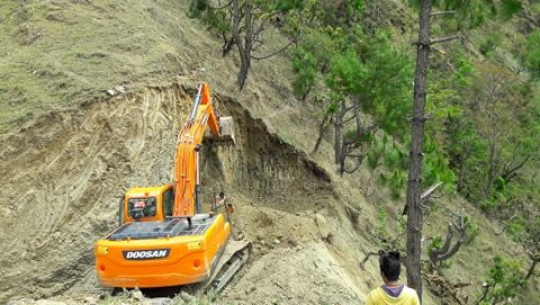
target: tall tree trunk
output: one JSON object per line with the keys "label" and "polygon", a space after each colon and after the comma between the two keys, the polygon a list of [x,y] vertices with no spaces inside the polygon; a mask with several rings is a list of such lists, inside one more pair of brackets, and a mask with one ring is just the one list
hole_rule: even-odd
{"label": "tall tree trunk", "polygon": [[[252,7],[250,1],[246,1],[244,5],[245,19],[245,39],[244,44],[236,42],[239,50],[241,62],[241,67],[237,77],[237,83],[241,91],[243,89],[247,78],[250,67],[251,61],[251,55],[253,44],[253,22]],[[235,37],[235,40],[240,39],[240,38]]]}
{"label": "tall tree trunk", "polygon": [[422,249],[421,245],[423,220],[421,201],[421,188],[423,155],[424,111],[426,99],[426,89],[427,75],[429,63],[428,59],[430,42],[430,28],[431,0],[423,0],[421,6],[419,18],[420,23],[417,47],[417,52],[414,85],[414,92],[413,115],[411,126],[411,137],[410,160],[408,177],[407,200],[407,223],[406,227],[407,235],[406,254],[407,280],[408,285],[416,290],[421,302],[422,300],[421,253]]}
{"label": "tall tree trunk", "polygon": [[324,117],[319,126],[319,135],[316,141],[316,143],[312,151],[312,154],[314,154],[318,151],[319,147],[322,142],[324,136],[326,132],[328,127],[327,122],[332,119],[332,115],[329,113],[325,113]]}
{"label": "tall tree trunk", "polygon": [[459,174],[457,184],[457,188],[458,192],[462,191],[464,189],[465,185],[466,177],[467,173],[468,173],[466,164],[472,149],[471,145],[467,145],[464,152],[460,155],[459,156],[459,161],[458,172]]}
{"label": "tall tree trunk", "polygon": [[480,203],[487,199],[491,194],[493,188],[493,184],[495,179],[496,155],[496,142],[495,138],[493,138],[489,149],[489,166],[487,174],[483,192],[481,197],[478,203]]}
{"label": "tall tree trunk", "polygon": [[335,160],[335,164],[340,164],[343,146],[343,124],[342,120],[346,109],[345,101],[341,100],[340,103],[340,111],[335,114],[334,119],[334,146]]}
{"label": "tall tree trunk", "polygon": [[246,56],[242,58],[241,62],[241,66],[237,79],[237,83],[241,91],[244,88],[247,78],[251,62],[250,57],[251,56]]}

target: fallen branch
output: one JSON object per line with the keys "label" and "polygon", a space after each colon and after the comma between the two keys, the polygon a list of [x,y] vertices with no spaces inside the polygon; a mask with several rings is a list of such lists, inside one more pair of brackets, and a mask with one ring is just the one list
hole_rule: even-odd
{"label": "fallen branch", "polygon": [[424,273],[425,278],[427,279],[430,284],[432,288],[439,288],[441,298],[444,297],[444,292],[451,296],[458,304],[463,305],[467,304],[467,296],[464,297],[459,295],[459,289],[463,287],[471,286],[471,283],[464,283],[460,282],[453,284],[448,281],[445,277],[441,275],[437,275],[427,274]]}
{"label": "fallen branch", "polygon": [[[439,182],[434,185],[430,187],[425,191],[421,194],[421,201],[425,201],[424,200],[429,198],[429,197],[436,189],[442,185],[442,182]],[[407,215],[408,206],[405,204],[402,214],[403,216]],[[421,204],[421,205],[423,208],[427,208],[425,205]]]}
{"label": "fallen branch", "polygon": [[227,3],[223,5],[214,7],[209,4],[208,5],[211,9],[218,10],[226,8],[230,6],[234,0],[232,0]]}
{"label": "fallen branch", "polygon": [[370,257],[375,255],[379,255],[379,252],[368,252],[362,261],[360,262],[360,266],[362,270],[365,270],[365,263],[368,261]]}
{"label": "fallen branch", "polygon": [[509,226],[513,219],[517,217],[517,216],[515,213],[513,216],[509,218],[509,219],[503,228],[504,229],[500,232],[495,232],[495,235],[500,235],[504,234]]}
{"label": "fallen branch", "polygon": [[424,200],[429,198],[431,194],[433,194],[435,190],[436,190],[441,186],[443,182],[438,182],[430,187],[425,191],[421,194],[421,199]]}
{"label": "fallen branch", "polygon": [[437,39],[430,41],[429,45],[431,46],[439,43],[443,43],[448,42],[457,39],[463,40],[463,36],[459,35],[454,35],[456,36],[451,36]]}
{"label": "fallen branch", "polygon": [[443,15],[450,14],[454,14],[457,12],[454,10],[448,10],[446,11],[440,11],[434,12],[430,14],[430,17],[433,17]]}
{"label": "fallen branch", "polygon": [[284,51],[290,46],[295,43],[296,43],[296,38],[292,40],[286,45],[277,51],[273,53],[267,55],[261,56],[257,56],[251,55],[251,59],[252,58],[256,60],[261,60],[266,59],[270,57],[274,56]]}

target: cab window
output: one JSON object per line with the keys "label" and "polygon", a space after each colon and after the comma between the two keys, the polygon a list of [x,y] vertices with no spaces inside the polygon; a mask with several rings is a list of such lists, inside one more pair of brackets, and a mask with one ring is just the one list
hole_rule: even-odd
{"label": "cab window", "polygon": [[173,212],[173,208],[174,202],[173,193],[172,189],[167,189],[163,194],[163,214],[165,217],[168,216],[172,216]]}
{"label": "cab window", "polygon": [[137,219],[143,217],[152,217],[156,215],[156,197],[149,197],[147,198],[130,198],[128,201],[128,207],[129,215],[133,218]]}

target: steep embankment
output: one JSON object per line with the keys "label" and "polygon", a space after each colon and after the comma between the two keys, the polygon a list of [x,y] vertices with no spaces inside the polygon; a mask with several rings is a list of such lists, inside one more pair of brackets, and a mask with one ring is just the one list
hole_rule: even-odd
{"label": "steep embankment", "polygon": [[[75,286],[74,291],[91,291],[97,287],[93,271],[92,242],[114,227],[118,199],[128,186],[155,185],[169,181],[175,139],[190,104],[190,97],[184,88],[175,85],[168,88],[148,89],[141,93],[112,99],[105,103],[93,103],[80,110],[64,110],[41,118],[31,126],[5,138],[7,145],[2,150],[2,176],[7,178],[0,196],[10,199],[3,210],[2,229],[10,234],[1,236],[4,255],[0,264],[4,266],[0,299],[5,300],[16,295],[42,298],[60,294]],[[214,147],[205,149],[202,182],[207,186],[205,195],[211,195],[210,187],[223,186],[231,200],[237,204],[236,226],[255,246],[253,267],[248,269],[237,287],[243,288],[230,293],[231,298],[241,300],[246,290],[256,295],[248,301],[278,296],[275,285],[290,285],[291,273],[305,277],[300,283],[281,288],[286,300],[302,302],[307,287],[314,289],[313,301],[352,301],[359,298],[353,284],[343,285],[344,269],[335,265],[335,260],[321,239],[313,214],[324,209],[332,210],[336,200],[328,174],[303,154],[268,131],[260,120],[256,120],[234,100],[218,97],[223,113],[235,117],[237,144],[233,147]],[[337,296],[324,294],[325,289],[344,292]],[[258,283],[255,290],[241,282]],[[11,264],[14,256],[22,259],[16,264]]]}
{"label": "steep embankment", "polygon": [[[222,302],[273,304],[337,303],[361,304],[367,292],[379,283],[376,259],[369,260],[364,271],[357,265],[365,253],[380,248],[377,230],[383,222],[376,216],[384,210],[390,219],[399,214],[401,203],[393,203],[377,183],[377,177],[364,168],[355,175],[340,177],[335,173],[331,158],[331,144],[325,141],[317,155],[307,156],[316,135],[315,108],[293,98],[289,86],[290,64],[285,58],[277,57],[254,64],[246,90],[238,92],[234,84],[236,65],[235,58],[220,58],[220,43],[198,23],[185,17],[188,1],[29,1],[22,5],[16,1],[4,1],[0,7],[1,62],[2,144],[0,151],[0,197],[3,201],[0,210],[0,267],[3,275],[0,279],[0,302],[19,297],[73,299],[81,303],[85,296],[98,294],[91,251],[92,242],[114,228],[118,197],[130,186],[162,184],[170,180],[174,142],[182,124],[198,81],[208,81],[223,113],[235,117],[238,144],[234,147],[207,148],[204,152],[203,179],[208,188],[221,183],[236,206],[235,225],[254,246],[253,260],[223,293]],[[451,275],[473,282],[466,292],[474,296],[485,276],[486,266],[477,261],[487,262],[492,253],[520,253],[515,244],[495,235],[488,221],[469,208],[482,230],[476,242],[457,256]],[[428,234],[440,234],[445,222],[444,208],[432,213],[428,221]],[[467,207],[462,200],[439,200],[441,206]],[[105,90],[124,85],[127,93],[112,97]],[[273,35],[267,42],[266,51],[280,44],[280,35]],[[436,303],[428,293],[425,304]]]}

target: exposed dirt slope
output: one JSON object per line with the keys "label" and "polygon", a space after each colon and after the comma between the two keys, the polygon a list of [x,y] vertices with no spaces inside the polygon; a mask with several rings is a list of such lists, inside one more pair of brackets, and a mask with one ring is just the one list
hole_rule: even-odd
{"label": "exposed dirt slope", "polygon": [[[82,111],[61,111],[41,119],[32,126],[4,140],[10,144],[2,149],[1,176],[7,177],[0,195],[9,199],[2,209],[2,234],[0,242],[6,255],[2,257],[3,276],[0,282],[2,301],[19,294],[40,298],[56,295],[76,286],[77,290],[91,290],[97,286],[93,273],[92,242],[114,227],[118,199],[128,186],[155,185],[169,181],[175,139],[190,104],[190,96],[179,85],[164,89],[149,89],[138,95],[122,97],[103,103],[90,104]],[[330,287],[340,289],[343,270],[335,265],[335,260],[321,239],[313,214],[336,203],[328,174],[303,154],[268,132],[260,120],[255,120],[235,101],[223,98],[221,103],[223,112],[236,118],[236,147],[217,147],[204,149],[203,186],[223,186],[231,200],[237,204],[236,229],[241,230],[248,239],[255,242],[255,264],[241,281],[251,282],[260,276],[270,283],[262,283],[258,300],[277,295],[272,283],[290,278],[290,272],[310,278],[312,282],[299,282],[300,287],[291,286],[289,297],[301,302],[306,287],[319,291],[321,301],[339,298],[324,292]],[[345,296],[347,302],[357,298],[352,284]],[[22,257],[18,264],[11,264],[13,257]],[[303,265],[290,265],[295,260],[304,261]],[[258,268],[271,269],[261,274]]]}

